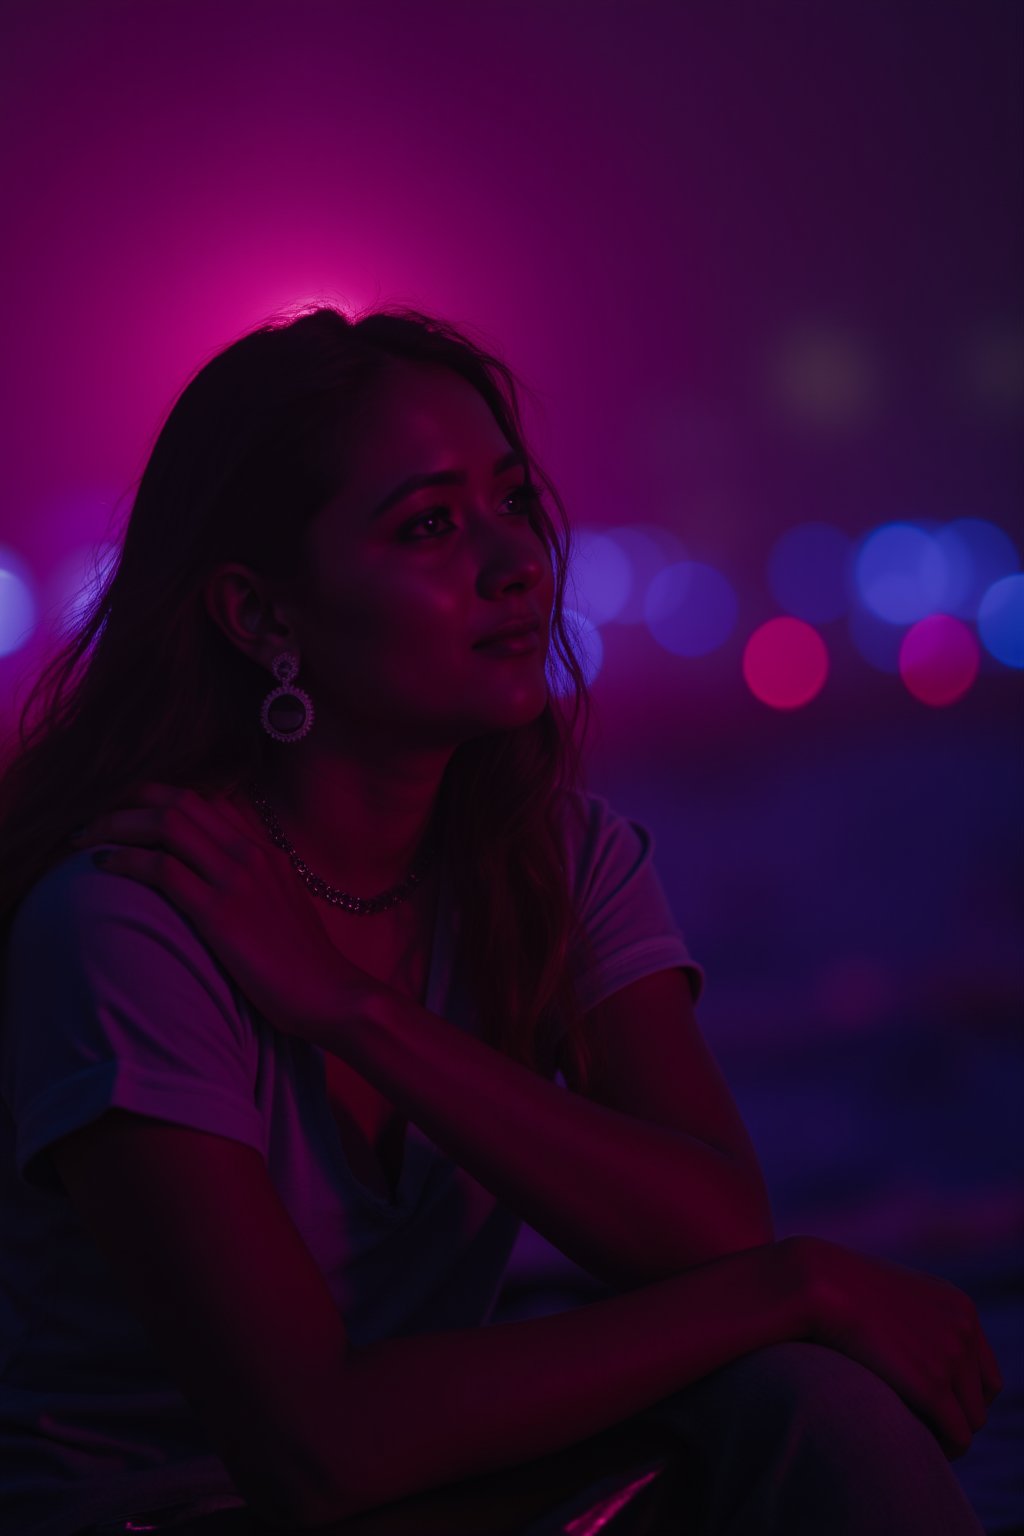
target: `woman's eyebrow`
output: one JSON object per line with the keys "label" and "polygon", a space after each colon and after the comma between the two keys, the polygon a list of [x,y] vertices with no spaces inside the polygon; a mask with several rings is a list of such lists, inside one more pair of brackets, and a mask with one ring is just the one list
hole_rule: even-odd
{"label": "woman's eyebrow", "polygon": [[[376,506],[371,515],[371,521],[376,520],[393,506],[419,488],[443,484],[465,484],[468,476],[462,471],[439,471],[431,473],[411,476],[394,489]],[[519,450],[513,449],[498,460],[492,473],[496,476],[518,465],[526,467],[526,458]]]}

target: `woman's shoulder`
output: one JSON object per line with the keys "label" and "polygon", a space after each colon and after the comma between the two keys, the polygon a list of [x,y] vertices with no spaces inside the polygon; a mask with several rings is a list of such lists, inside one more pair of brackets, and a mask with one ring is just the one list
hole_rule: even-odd
{"label": "woman's shoulder", "polygon": [[53,1013],[71,1033],[71,1021],[86,1019],[85,1028],[117,1027],[139,1039],[149,1030],[184,1038],[192,1031],[209,1034],[208,1021],[213,1015],[225,1021],[228,1032],[245,1044],[251,1033],[243,996],[191,920],[161,891],[134,878],[101,869],[93,863],[93,853],[112,844],[99,844],[58,859],[32,886],[14,912],[3,951],[4,998],[16,1011]]}
{"label": "woman's shoulder", "polygon": [[112,965],[118,958],[152,953],[154,946],[173,953],[196,972],[206,972],[213,960],[194,926],[164,893],[139,880],[104,870],[94,862],[94,854],[117,845],[111,842],[97,844],[59,856],[32,884],[13,911],[7,934],[7,953],[18,952],[23,962],[33,955],[39,964],[74,966],[87,952]]}
{"label": "woman's shoulder", "polygon": [[113,845],[97,844],[86,849],[69,851],[57,856],[24,892],[12,915],[11,934],[42,924],[50,929],[79,913],[88,913],[97,898],[108,893],[111,883],[94,863],[93,855],[104,847]]}
{"label": "woman's shoulder", "polygon": [[615,808],[605,795],[582,788],[576,788],[563,795],[561,820],[562,830],[570,860],[576,866],[598,862],[609,845],[624,841],[634,844],[640,828],[633,820]]}

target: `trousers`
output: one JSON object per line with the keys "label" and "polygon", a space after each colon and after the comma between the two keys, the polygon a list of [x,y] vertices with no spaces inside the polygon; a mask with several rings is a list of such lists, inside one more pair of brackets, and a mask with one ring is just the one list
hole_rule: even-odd
{"label": "trousers", "polygon": [[[755,1350],[570,1449],[502,1472],[431,1490],[317,1529],[324,1536],[654,1536],[986,1536],[933,1433],[880,1377],[850,1358],[819,1344],[787,1342]],[[176,1536],[292,1536],[262,1522],[247,1508],[236,1508],[149,1530],[173,1529]],[[143,1514],[121,1524],[95,1526],[80,1536],[145,1530]]]}

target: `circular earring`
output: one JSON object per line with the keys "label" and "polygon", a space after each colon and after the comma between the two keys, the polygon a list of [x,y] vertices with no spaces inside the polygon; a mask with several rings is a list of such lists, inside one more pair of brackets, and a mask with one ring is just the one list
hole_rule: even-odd
{"label": "circular earring", "polygon": [[[314,722],[314,709],[310,695],[291,683],[298,671],[298,654],[293,652],[283,652],[273,660],[272,669],[281,686],[271,690],[263,700],[260,717],[262,726],[271,737],[282,742],[296,741],[306,736]],[[270,718],[272,708],[277,716],[274,724]]]}

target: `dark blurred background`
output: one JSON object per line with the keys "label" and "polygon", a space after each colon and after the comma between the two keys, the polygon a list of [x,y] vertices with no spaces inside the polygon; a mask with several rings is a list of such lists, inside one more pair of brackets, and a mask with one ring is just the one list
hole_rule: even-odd
{"label": "dark blurred background", "polygon": [[[1022,754],[1024,402],[1024,7],[1000,0],[863,3],[512,0],[348,3],[308,0],[3,0],[0,135],[6,278],[0,524],[0,733],[8,744],[27,690],[112,552],[160,420],[196,366],[247,329],[290,306],[325,298],[353,310],[404,302],[453,320],[499,351],[526,384],[526,429],[578,532],[574,600],[597,708],[588,785],[654,832],[656,863],[680,924],[709,977],[697,1014],[751,1128],[772,1192],[779,1235],[810,1231],[947,1276],[974,1297],[1007,1385],[957,1472],[990,1534],[1024,1527],[1024,1325]],[[499,1319],[561,1309],[597,1294],[598,1285],[525,1228],[500,1301]]]}

